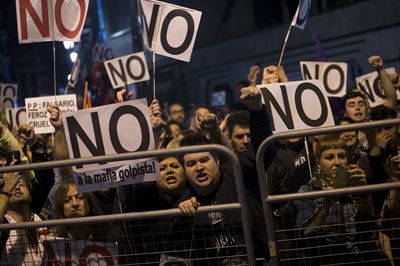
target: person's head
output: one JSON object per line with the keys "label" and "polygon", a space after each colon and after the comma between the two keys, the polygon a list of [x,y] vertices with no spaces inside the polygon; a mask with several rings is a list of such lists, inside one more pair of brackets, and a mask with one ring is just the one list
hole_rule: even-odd
{"label": "person's head", "polygon": [[172,196],[175,195],[180,195],[185,190],[186,184],[185,170],[179,160],[175,157],[169,157],[163,158],[159,160],[160,172],[160,179],[156,183],[158,188],[164,193]]}
{"label": "person's head", "polygon": [[173,103],[175,104],[170,105],[168,109],[168,114],[170,122],[171,121],[175,121],[182,124],[185,122],[186,116],[185,111],[182,105],[178,103]]}
{"label": "person's head", "polygon": [[233,148],[236,153],[240,153],[246,151],[251,141],[250,136],[249,119],[249,115],[248,111],[238,111],[231,113],[227,119],[226,125],[228,133],[228,136],[232,144]]}
{"label": "person's head", "polygon": [[9,205],[10,203],[11,208],[13,208],[12,206],[16,204],[25,204],[29,205],[32,200],[31,193],[31,183],[24,178],[21,178],[18,183],[14,189],[10,198]]}
{"label": "person's head", "polygon": [[210,112],[209,108],[205,106],[200,105],[202,106],[197,106],[194,111],[192,125],[192,129],[197,130],[198,130],[201,128],[200,124],[203,119],[203,117],[209,114]]}
{"label": "person's head", "polygon": [[[346,131],[348,132],[344,132],[340,133],[339,137],[344,144],[349,148],[353,148],[357,146],[358,140],[358,131]],[[351,119],[347,117],[343,117],[339,122],[340,125],[348,125],[352,123]]]}
{"label": "person's head", "polygon": [[[186,176],[189,183],[196,192],[201,195],[207,195],[214,191],[220,182],[220,178],[221,174],[219,168],[219,161],[217,157],[213,154],[209,152],[201,152],[197,153],[192,153],[184,154],[182,157],[183,164],[185,169]],[[206,144],[210,144],[210,142],[204,135],[197,133],[190,132],[181,141],[181,146],[202,145]]]}
{"label": "person's head", "polygon": [[102,214],[98,206],[94,197],[92,193],[78,193],[77,188],[75,181],[71,179],[68,179],[63,182],[59,188],[56,195],[56,199],[54,208],[55,210],[55,215],[57,219],[66,218],[83,217]]}
{"label": "person's head", "polygon": [[352,91],[343,96],[343,108],[345,116],[349,117],[353,122],[362,122],[366,120],[368,111],[367,106],[368,106],[366,100],[364,96],[361,92],[357,91]]}
{"label": "person's head", "polygon": [[[372,121],[376,121],[388,119],[393,119],[397,117],[397,114],[395,110],[391,108],[381,105],[372,109],[369,116]],[[397,142],[398,128],[397,126],[395,126],[391,127],[379,128],[377,134],[389,134],[391,138],[392,143],[396,146],[397,146]]]}
{"label": "person's head", "polygon": [[176,121],[170,121],[166,123],[168,124],[166,125],[168,134],[170,135],[172,139],[174,139],[183,132],[183,128],[182,124]]}
{"label": "person's head", "polygon": [[348,163],[345,144],[336,136],[327,135],[318,141],[316,150],[316,154],[317,165],[321,171],[324,175],[330,178],[335,178],[340,166],[346,166]]}

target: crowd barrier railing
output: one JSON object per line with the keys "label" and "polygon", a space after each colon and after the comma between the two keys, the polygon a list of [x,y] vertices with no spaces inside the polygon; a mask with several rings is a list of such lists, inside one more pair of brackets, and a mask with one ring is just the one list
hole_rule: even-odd
{"label": "crowd barrier railing", "polygon": [[357,123],[353,124],[329,127],[309,129],[305,130],[296,130],[274,134],[263,141],[260,146],[257,152],[256,158],[258,178],[259,179],[261,196],[263,200],[262,202],[271,260],[266,264],[271,265],[279,265],[279,259],[277,247],[277,240],[275,232],[274,218],[272,211],[272,203],[286,202],[303,199],[327,197],[340,196],[344,195],[395,189],[400,188],[400,182],[380,184],[367,185],[329,190],[286,194],[274,195],[270,195],[268,185],[268,179],[263,158],[268,146],[279,140],[300,137],[305,137],[328,134],[335,134],[343,132],[361,130],[367,130],[379,128],[391,127],[400,125],[400,119],[389,119],[378,121]]}
{"label": "crowd barrier railing", "polygon": [[[220,145],[200,145],[198,146],[185,147],[174,149],[133,152],[114,155],[109,155],[75,159],[17,165],[0,168],[0,173],[13,172],[61,167],[67,167],[77,165],[99,163],[128,160],[150,158],[157,158],[168,156],[177,156],[188,153],[207,152],[213,152],[219,154],[221,161],[228,162],[232,166],[236,185],[238,200],[240,202],[234,203],[205,206],[200,206],[198,210],[198,214],[231,210],[240,211],[245,244],[245,248],[247,253],[247,261],[249,265],[255,265],[255,260],[253,244],[250,229],[248,211],[244,206],[246,201],[245,196],[245,192],[240,165],[238,158],[231,150],[224,146]],[[182,215],[180,209],[163,210],[140,212],[106,215],[77,218],[50,220],[34,222],[29,222],[9,224],[0,224],[0,231],[7,230],[29,229],[36,228],[54,227],[64,225],[77,225],[131,221]]]}

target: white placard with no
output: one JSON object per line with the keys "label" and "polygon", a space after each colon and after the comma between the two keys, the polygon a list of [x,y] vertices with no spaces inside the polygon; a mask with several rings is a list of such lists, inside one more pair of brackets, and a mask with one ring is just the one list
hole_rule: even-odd
{"label": "white placard with no", "polygon": [[313,62],[301,61],[300,64],[303,80],[322,80],[326,92],[329,97],[341,97],[346,94],[347,82],[347,63],[337,62]]}
{"label": "white placard with no", "polygon": [[[379,74],[375,71],[358,77],[357,76],[356,81],[357,87],[367,95],[370,108],[375,107],[384,103],[385,95],[380,82]],[[388,74],[395,74],[396,72],[395,67],[385,69]],[[397,99],[400,99],[400,91],[396,89]]]}
{"label": "white placard with no", "polygon": [[19,43],[43,42],[55,40],[56,41],[71,41],[76,42],[80,41],[80,36],[84,25],[89,3],[89,0],[46,0],[42,1],[34,0],[16,0],[16,6],[17,22]]}
{"label": "white placard with no", "polygon": [[54,127],[50,124],[49,119],[49,114],[47,110],[50,107],[55,104],[59,107],[62,114],[64,115],[67,113],[75,112],[77,109],[77,100],[75,94],[70,94],[66,95],[48,96],[42,97],[26,98],[25,101],[27,123],[33,126],[35,134],[43,134],[56,132],[55,131]]}
{"label": "white placard with no", "polygon": [[201,18],[202,12],[184,7],[170,4],[164,2],[152,0],[140,0],[140,6],[144,37],[145,46],[150,50],[158,54],[184,61],[189,62],[191,57]]}
{"label": "white placard with no", "polygon": [[[72,114],[64,115],[63,120],[69,152],[70,158],[80,158],[104,155],[114,155],[129,152],[150,150],[155,148],[155,143],[150,120],[150,112],[145,99],[141,99],[82,110],[78,111]],[[145,159],[115,162],[111,162],[104,164],[90,164],[73,167],[74,172],[74,176],[80,192],[94,191],[110,187],[114,187],[122,185],[158,180],[159,178],[159,168],[157,160]]]}
{"label": "white placard with no", "polygon": [[117,256],[118,258],[118,252],[117,243],[98,242],[92,241],[76,240],[53,237],[41,236],[41,240],[48,258],[53,263],[50,265],[82,265],[82,261],[86,265],[117,265],[118,263]]}
{"label": "white placard with no", "polygon": [[148,71],[146,60],[143,52],[139,52],[110,60],[104,62],[105,67],[109,78],[114,89],[120,88],[126,84],[128,85],[134,83],[145,81],[149,80],[150,78]]}
{"label": "white placard with no", "polygon": [[333,116],[325,90],[322,81],[316,80],[299,81],[283,83],[265,84],[256,86],[261,90],[267,111],[270,116],[272,129],[274,133],[287,131],[320,127],[333,126],[334,122]]}

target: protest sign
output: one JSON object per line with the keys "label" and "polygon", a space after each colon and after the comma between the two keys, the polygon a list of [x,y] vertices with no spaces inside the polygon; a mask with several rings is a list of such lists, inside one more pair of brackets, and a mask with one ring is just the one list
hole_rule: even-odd
{"label": "protest sign", "polygon": [[15,127],[19,126],[23,124],[27,124],[26,114],[26,110],[25,107],[21,107],[19,108],[6,108],[5,111],[8,123],[9,123],[11,129]]}
{"label": "protest sign", "polygon": [[143,52],[139,52],[110,60],[104,62],[105,67],[109,78],[114,89],[120,88],[126,84],[130,84],[148,80],[150,79],[146,62]]}
{"label": "protest sign", "polygon": [[92,50],[93,65],[94,64],[95,64],[106,61],[107,60],[111,60],[113,57],[112,49],[109,47],[102,44],[95,44]]}
{"label": "protest sign", "polygon": [[50,124],[49,119],[49,114],[47,109],[53,105],[57,105],[63,115],[67,113],[75,112],[77,109],[77,100],[75,94],[70,94],[66,95],[48,96],[43,97],[25,98],[26,115],[28,124],[32,125],[36,134],[52,133],[55,131],[54,127]]}
{"label": "protest sign", "polygon": [[311,80],[313,79],[318,80],[322,80],[326,91],[327,95],[331,97],[341,97],[346,94],[347,82],[347,63],[329,62],[311,62],[301,61],[300,64],[303,80]]}
{"label": "protest sign", "polygon": [[0,84],[0,106],[3,108],[13,108],[16,106],[17,92],[18,85],[16,84]]}
{"label": "protest sign", "polygon": [[[379,74],[375,71],[370,73],[369,73],[356,78],[357,87],[362,91],[364,92],[368,99],[369,105],[371,107],[375,107],[384,103],[385,95],[384,91],[383,91],[379,76]],[[391,67],[393,68],[389,68],[385,69],[388,74],[395,74],[396,72],[395,68]],[[400,91],[398,90],[396,92],[398,100],[400,97]]]}
{"label": "protest sign", "polygon": [[184,61],[189,62],[190,60],[200,21],[202,13],[199,11],[159,1],[151,0],[140,0],[139,5],[141,16],[145,46],[150,50],[158,54]]}
{"label": "protest sign", "polygon": [[274,133],[298,129],[303,129],[319,127],[333,126],[334,122],[332,112],[329,103],[322,81],[314,80],[308,81],[300,81],[283,83],[265,84],[256,86],[261,90],[266,107],[272,123],[272,129]]}
{"label": "protest sign", "polygon": [[55,238],[49,239],[49,237],[43,236],[41,238],[46,254],[49,259],[46,265],[50,266],[67,265],[118,265],[117,255],[118,256],[117,243],[111,243],[90,241]]}
{"label": "protest sign", "polygon": [[80,40],[80,36],[84,25],[89,2],[89,0],[16,0],[16,8],[18,32],[19,43],[43,42],[55,40],[56,41],[71,41],[76,42]]}
{"label": "protest sign", "polygon": [[[70,158],[79,158],[106,155],[111,155],[137,151],[143,151],[155,148],[154,137],[150,120],[150,112],[145,99],[131,101],[87,109],[78,111],[72,114],[67,114],[63,116],[63,120],[69,152]],[[118,162],[111,162],[103,164],[95,164],[79,165],[74,167],[74,177],[78,186],[78,191],[83,192],[94,191],[105,188],[141,182],[152,181],[159,179],[159,169],[157,160],[142,159],[144,160],[133,160]]]}

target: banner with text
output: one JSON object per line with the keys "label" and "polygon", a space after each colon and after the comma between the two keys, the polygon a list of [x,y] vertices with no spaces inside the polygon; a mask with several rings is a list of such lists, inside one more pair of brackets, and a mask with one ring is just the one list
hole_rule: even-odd
{"label": "banner with text", "polygon": [[[98,107],[78,111],[72,114],[67,114],[63,116],[63,120],[69,152],[70,158],[80,158],[104,155],[112,155],[130,152],[150,150],[155,148],[155,144],[154,137],[150,120],[150,111],[147,105],[146,99],[142,99]],[[147,159],[141,159],[97,164],[78,165],[73,167],[74,173],[74,177],[78,185],[78,191],[83,192],[95,191],[106,188],[135,183],[153,181],[159,179],[159,168],[157,160]]]}
{"label": "banner with text", "polygon": [[313,62],[301,61],[300,64],[303,80],[321,80],[328,96],[333,97],[341,97],[346,94],[347,82],[347,63],[333,62]]}
{"label": "banner with text", "polygon": [[331,126],[335,125],[330,105],[322,81],[316,80],[309,81],[299,81],[283,83],[265,84],[256,86],[262,91],[263,99],[272,123],[272,129],[274,133],[286,131]]}
{"label": "banner with text", "polygon": [[144,41],[146,48],[158,54],[184,61],[189,62],[190,60],[201,18],[202,12],[184,7],[171,4],[159,1],[151,0],[140,0],[139,5],[141,16]]}
{"label": "banner with text", "polygon": [[17,84],[0,84],[0,106],[3,108],[12,108],[16,107],[17,96],[18,90],[17,92],[18,86]]}
{"label": "banner with text", "polygon": [[50,238],[45,236],[41,236],[41,241],[49,259],[46,265],[118,265],[118,259],[117,261],[118,252],[117,243],[112,243],[89,241],[58,238]]}
{"label": "banner with text", "polygon": [[56,41],[71,41],[76,42],[80,41],[80,36],[84,25],[89,3],[89,0],[16,0],[16,6],[17,22],[19,43],[43,42],[55,40]]}
{"label": "banner with text", "polygon": [[[379,74],[375,71],[368,74],[366,74],[356,78],[357,87],[366,94],[369,104],[370,108],[375,107],[384,103],[385,95],[384,91],[383,91],[379,76]],[[395,74],[396,72],[395,68],[394,67],[385,69],[388,74]],[[400,97],[400,91],[396,90],[397,95],[397,99],[399,99]]]}
{"label": "banner with text", "polygon": [[75,94],[70,94],[66,95],[48,96],[43,97],[25,98],[26,115],[28,124],[32,125],[36,134],[43,134],[56,132],[54,128],[49,121],[50,116],[47,110],[50,106],[57,105],[60,109],[61,113],[64,115],[67,113],[75,112],[77,109],[77,100]]}
{"label": "banner with text", "polygon": [[126,84],[130,84],[149,80],[150,78],[148,71],[146,60],[143,52],[139,52],[110,60],[104,62],[107,73],[112,85],[114,89],[120,88]]}

